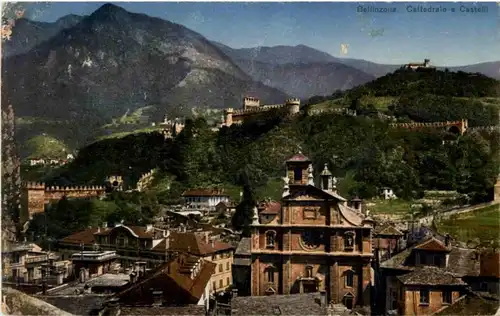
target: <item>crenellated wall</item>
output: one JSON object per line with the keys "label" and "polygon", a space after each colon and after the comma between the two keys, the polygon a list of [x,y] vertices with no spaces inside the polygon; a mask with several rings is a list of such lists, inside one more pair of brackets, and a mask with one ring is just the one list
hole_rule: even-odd
{"label": "crenellated wall", "polygon": [[268,111],[273,109],[277,109],[288,108],[288,115],[294,115],[300,113],[300,99],[294,98],[288,99],[282,104],[264,105],[260,105],[260,100],[254,98],[246,97],[243,101],[243,108],[236,110],[232,108],[227,108],[224,112],[224,121],[223,126],[230,126],[234,124],[242,123],[244,119],[256,114]]}
{"label": "crenellated wall", "polygon": [[22,193],[22,208],[21,215],[22,221],[27,221],[35,214],[44,212],[45,205],[51,202],[60,200],[63,196],[75,198],[98,197],[105,193],[106,190],[104,186],[80,186],[64,187],[56,186],[48,187],[43,183],[29,182],[23,184]]}
{"label": "crenellated wall", "polygon": [[390,126],[397,128],[413,129],[434,128],[449,128],[450,131],[452,131],[452,128],[456,128],[458,132],[462,135],[467,131],[468,127],[468,119],[463,119],[459,121],[436,122],[422,123],[413,122],[411,123],[391,123]]}

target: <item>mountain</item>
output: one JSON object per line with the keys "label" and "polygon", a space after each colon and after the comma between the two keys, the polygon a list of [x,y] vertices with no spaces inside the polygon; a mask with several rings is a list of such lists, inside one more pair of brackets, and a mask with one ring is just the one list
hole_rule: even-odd
{"label": "mountain", "polygon": [[298,63],[276,64],[265,63],[251,60],[235,60],[235,63],[255,80],[257,80],[267,85],[281,90],[291,95],[303,98],[308,98],[315,95],[329,95],[338,90],[346,90],[365,83],[374,80],[375,76],[370,75],[352,67],[336,62],[328,62],[324,63],[320,62]]}
{"label": "mountain", "polygon": [[308,63],[327,62],[340,62],[339,58],[334,57],[329,54],[307,46],[306,45],[288,46],[282,45],[270,47],[259,47],[235,49],[217,42],[213,42],[214,44],[233,60],[250,60],[263,63],[270,64]]}
{"label": "mountain", "polygon": [[[463,66],[457,67],[449,67],[448,69],[451,71],[460,71],[472,73],[479,73],[495,79],[500,80],[500,61],[496,61],[492,62],[487,62],[470,65]],[[444,69],[446,67],[439,67]]]}
{"label": "mountain", "polygon": [[25,53],[44,41],[55,35],[62,30],[73,26],[80,22],[83,18],[82,16],[74,15],[69,15],[62,17],[53,23],[32,21],[24,18],[16,20],[13,29],[11,40],[2,42],[2,54],[3,58],[11,56]]}
{"label": "mountain", "polygon": [[244,71],[254,79],[272,87],[277,88],[291,95],[303,98],[307,98],[316,95],[328,95],[337,90],[345,90],[373,80],[374,76],[353,67],[343,64],[341,59],[332,56],[328,54],[304,45],[290,46],[261,47],[251,48],[233,49],[220,43],[213,43],[218,47],[228,56]]}
{"label": "mountain", "polygon": [[[261,63],[253,67],[264,64],[279,65],[291,63],[332,63],[330,62],[340,63],[354,68],[367,74],[377,77],[383,76],[396,70],[403,65],[397,64],[380,64],[361,59],[343,58],[335,57],[327,53],[304,45],[290,46],[256,47],[235,49],[220,43],[215,42],[213,43],[245,70],[245,65],[250,61]],[[500,61],[496,61],[456,67],[447,67],[451,71],[461,71],[473,73],[480,73],[495,79],[500,79]],[[446,67],[438,65],[438,69],[445,69]],[[254,69],[252,73],[257,72]],[[263,70],[258,73],[265,71]]]}
{"label": "mountain", "polygon": [[2,74],[5,92],[3,96],[12,102],[18,115],[76,122],[83,128],[92,130],[115,117],[123,115],[128,109],[133,110],[146,105],[153,105],[160,109],[183,104],[188,108],[205,105],[217,108],[238,106],[245,95],[257,96],[265,102],[276,103],[283,102],[289,95],[254,81],[215,46],[201,35],[178,24],[141,14],[131,13],[113,4],[106,4],[72,27],[67,28],[23,54],[9,57],[5,61]]}

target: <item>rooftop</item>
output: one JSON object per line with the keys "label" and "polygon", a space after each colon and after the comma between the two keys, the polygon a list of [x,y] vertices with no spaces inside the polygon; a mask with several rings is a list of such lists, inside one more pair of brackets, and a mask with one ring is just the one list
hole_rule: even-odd
{"label": "rooftop", "polygon": [[189,304],[191,305],[177,306],[162,306],[156,307],[152,306],[142,307],[120,307],[120,315],[145,315],[166,316],[193,315],[206,315],[205,311],[204,306],[195,305]]}
{"label": "rooftop", "polygon": [[[169,239],[169,250],[173,251],[184,252],[200,256],[204,256],[213,254],[217,252],[226,250],[230,250],[236,248],[232,245],[218,240],[213,240],[213,242],[206,242],[203,237],[198,234],[194,232],[187,232],[183,233],[179,232],[171,232]],[[157,245],[153,250],[160,251],[165,251],[166,245],[166,241],[164,240]]]}
{"label": "rooftop", "polygon": [[245,297],[239,296],[232,299],[231,304],[231,316],[246,315],[327,315],[326,311],[326,307],[320,305],[320,293],[309,293],[307,294],[279,295],[267,296],[249,296]]}
{"label": "rooftop", "polygon": [[471,294],[461,298],[454,303],[450,306],[439,311],[434,315],[439,316],[445,316],[454,315],[458,316],[462,315],[467,316],[476,315],[480,315],[484,316],[489,315],[495,315],[499,309],[499,302],[498,298],[484,297],[480,295]]}
{"label": "rooftop", "polygon": [[460,278],[454,276],[452,273],[446,272],[439,268],[435,267],[426,266],[417,268],[413,271],[404,275],[397,277],[401,282],[406,285],[431,285],[429,286],[438,285],[466,285]]}
{"label": "rooftop", "polygon": [[96,311],[101,309],[103,304],[109,299],[109,296],[107,295],[85,294],[87,295],[47,295],[43,296],[39,295],[38,298],[66,312],[70,313],[74,315],[94,315]]}
{"label": "rooftop", "polygon": [[195,188],[184,191],[181,196],[188,197],[201,197],[220,196],[228,196],[224,191],[223,189],[217,188]]}
{"label": "rooftop", "polygon": [[[142,289],[154,284],[162,284],[162,287],[156,289],[162,291],[164,298],[181,303],[189,304],[190,303],[196,303],[201,297],[211,277],[215,270],[216,264],[198,258],[194,256],[186,255],[181,254],[177,257],[162,265],[151,274],[138,282],[134,283],[116,295],[122,302],[132,305],[135,305],[134,298],[141,299]],[[197,263],[201,264],[198,272],[193,277],[191,274],[192,269]]]}
{"label": "rooftop", "polygon": [[299,153],[294,155],[287,160],[286,162],[311,162],[311,161],[308,157],[304,155],[300,152]]}
{"label": "rooftop", "polygon": [[279,213],[281,209],[281,205],[279,202],[275,201],[263,201],[265,202],[261,202],[258,207],[260,210],[259,214],[267,214],[272,215],[277,214]]}

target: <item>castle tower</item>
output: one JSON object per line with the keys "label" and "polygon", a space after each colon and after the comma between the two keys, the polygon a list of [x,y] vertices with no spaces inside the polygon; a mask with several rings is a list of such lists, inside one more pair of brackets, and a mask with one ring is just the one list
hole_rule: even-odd
{"label": "castle tower", "polygon": [[36,214],[44,212],[45,200],[45,190],[46,188],[44,183],[40,183],[28,182],[23,185],[21,195],[21,209],[20,218],[21,224],[29,220]]}
{"label": "castle tower", "polygon": [[286,100],[285,104],[288,108],[288,111],[290,115],[294,115],[299,113],[300,111],[300,99],[296,98],[292,98],[287,100]]}
{"label": "castle tower", "polygon": [[256,108],[260,107],[260,100],[256,98],[252,97],[245,97],[243,100],[243,109],[246,110],[256,109]]}
{"label": "castle tower", "polygon": [[228,108],[224,111],[225,119],[225,123],[224,121],[225,126],[231,126],[233,123],[233,118],[232,120],[233,112],[233,108]]}
{"label": "castle tower", "polygon": [[118,191],[122,191],[123,189],[123,181],[122,176],[116,176],[115,175],[107,177],[106,183],[108,183],[113,190]]}

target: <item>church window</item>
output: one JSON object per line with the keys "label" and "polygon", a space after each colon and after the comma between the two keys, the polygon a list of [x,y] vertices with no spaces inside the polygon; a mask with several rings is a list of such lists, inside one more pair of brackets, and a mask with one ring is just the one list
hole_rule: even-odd
{"label": "church window", "polygon": [[308,230],[301,233],[301,243],[304,248],[309,249],[315,249],[319,247],[322,241],[323,237],[323,236],[320,232]]}
{"label": "church window", "polygon": [[266,247],[274,247],[275,245],[275,239],[276,233],[273,231],[270,231],[266,232]]}
{"label": "church window", "polygon": [[274,281],[274,268],[272,267],[268,267],[266,270],[267,283],[268,282],[273,283]]}
{"label": "church window", "polygon": [[302,181],[302,172],[303,172],[302,168],[297,167],[297,168],[294,169],[294,181]]}
{"label": "church window", "polygon": [[353,287],[354,281],[354,272],[351,270],[347,270],[345,274],[345,286],[348,287]]}
{"label": "church window", "polygon": [[354,248],[354,232],[350,231],[348,232],[346,232],[344,238],[344,249],[347,250],[353,250]]}

